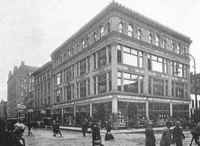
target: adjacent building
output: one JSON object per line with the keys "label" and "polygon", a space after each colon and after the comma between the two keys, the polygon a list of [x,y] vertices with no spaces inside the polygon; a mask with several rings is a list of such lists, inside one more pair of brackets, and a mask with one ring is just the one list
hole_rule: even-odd
{"label": "adjacent building", "polygon": [[51,109],[53,102],[53,95],[52,80],[53,82],[52,73],[52,61],[48,62],[39,68],[34,72],[33,71],[32,75],[34,79],[34,111],[35,119],[39,120],[49,117],[47,118],[51,117]]}
{"label": "adjacent building", "polygon": [[[190,90],[189,57],[188,54],[191,41],[190,38],[152,20],[138,13],[124,7],[117,3],[113,2],[102,11],[59,47],[51,53],[52,63],[52,76],[53,80],[52,84],[53,98],[52,114],[59,119],[61,119],[62,125],[80,124],[83,117],[87,116],[102,121],[112,119],[115,127],[132,126],[137,126],[145,119],[153,120],[156,123],[161,123],[170,117],[177,118],[189,118]],[[44,97],[38,99],[38,104],[44,102]]]}
{"label": "adjacent building", "polygon": [[28,108],[32,108],[33,104],[33,95],[32,93],[33,89],[34,81],[31,75],[37,68],[35,67],[29,66],[24,64],[24,62],[22,61],[20,66],[19,67],[15,66],[13,71],[10,71],[8,76],[7,87],[7,107],[8,119],[14,119],[21,118],[25,118],[25,112],[24,110]]}
{"label": "adjacent building", "polygon": [[[200,107],[200,74],[195,74],[197,75],[191,74],[190,73],[191,87],[190,85],[191,89],[191,109],[193,113],[194,111],[194,110],[196,107],[197,104],[197,109],[199,109]],[[195,97],[195,93],[197,97],[197,103],[196,105]]]}
{"label": "adjacent building", "polygon": [[7,118],[7,102],[2,100],[0,103],[0,119],[2,119],[6,120]]}

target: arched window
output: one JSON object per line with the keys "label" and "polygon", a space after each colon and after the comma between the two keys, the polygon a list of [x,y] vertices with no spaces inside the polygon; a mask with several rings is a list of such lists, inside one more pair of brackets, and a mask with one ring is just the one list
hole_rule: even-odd
{"label": "arched window", "polygon": [[97,41],[97,33],[95,32],[93,33],[94,41]]}
{"label": "arched window", "polygon": [[82,48],[85,48],[85,44],[86,44],[84,39],[83,41],[82,39]]}
{"label": "arched window", "polygon": [[109,34],[110,30],[110,23],[108,21],[107,26],[107,31]]}
{"label": "arched window", "polygon": [[155,45],[158,46],[159,46],[159,42],[160,40],[158,35],[156,33],[155,38]]}
{"label": "arched window", "polygon": [[118,26],[118,30],[121,34],[123,31],[123,23],[121,21]]}
{"label": "arched window", "polygon": [[100,37],[103,37],[105,32],[105,30],[104,26],[100,26]]}
{"label": "arched window", "polygon": [[148,39],[149,43],[152,43],[153,42],[153,38],[152,33],[149,33]]}
{"label": "arched window", "polygon": [[130,23],[128,26],[128,36],[132,37],[133,35],[133,27]]}
{"label": "arched window", "polygon": [[138,29],[137,30],[137,39],[141,40],[142,38],[142,32],[140,28]]}

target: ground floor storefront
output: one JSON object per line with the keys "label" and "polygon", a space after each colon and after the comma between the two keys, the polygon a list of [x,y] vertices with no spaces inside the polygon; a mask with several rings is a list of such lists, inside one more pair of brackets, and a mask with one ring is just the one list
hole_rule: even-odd
{"label": "ground floor storefront", "polygon": [[100,121],[102,123],[109,120],[111,121],[114,127],[140,127],[144,126],[146,120],[151,120],[155,125],[160,126],[164,125],[166,121],[174,119],[185,120],[189,118],[189,101],[162,99],[154,98],[140,97],[130,96],[114,95],[112,96],[107,96],[84,100],[71,103],[68,104],[56,105],[53,107],[52,114],[53,118],[58,120],[65,126],[71,126],[80,125],[84,118],[88,118],[90,120]]}

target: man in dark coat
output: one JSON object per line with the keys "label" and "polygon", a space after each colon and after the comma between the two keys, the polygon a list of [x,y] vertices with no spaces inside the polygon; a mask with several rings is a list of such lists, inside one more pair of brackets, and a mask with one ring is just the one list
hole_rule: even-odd
{"label": "man in dark coat", "polygon": [[88,127],[88,122],[87,118],[84,118],[84,119],[82,123],[82,131],[84,138],[86,135],[86,134]]}
{"label": "man in dark coat", "polygon": [[145,146],[156,146],[155,141],[156,143],[156,141],[153,129],[152,128],[152,122],[149,122],[147,125],[147,126],[145,130]]}
{"label": "man in dark coat", "polygon": [[175,142],[176,146],[183,146],[183,142],[182,141],[185,137],[183,133],[183,131],[181,127],[180,126],[180,122],[178,121],[177,120],[175,128],[173,130],[173,142]]}

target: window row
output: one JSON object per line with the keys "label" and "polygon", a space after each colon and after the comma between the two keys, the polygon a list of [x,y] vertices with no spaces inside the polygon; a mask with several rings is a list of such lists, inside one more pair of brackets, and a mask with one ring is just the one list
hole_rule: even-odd
{"label": "window row", "polygon": [[[94,53],[90,56],[88,56],[85,58],[72,65],[71,66],[56,74],[55,81],[56,85],[60,85],[61,83],[65,82],[65,83],[73,80],[75,77],[76,76],[81,76],[85,74],[90,72],[91,68],[91,64],[92,60],[94,65],[93,68],[94,69],[99,69],[111,63],[111,57],[112,57],[111,53],[111,49],[110,45],[106,47],[105,47],[98,51]],[[76,75],[75,74],[75,68],[76,70]]]}
{"label": "window row", "polygon": [[[189,75],[189,68],[187,65],[174,61],[172,61],[163,57],[158,56],[150,54],[147,54],[147,67],[149,71],[154,71],[169,74],[171,74],[178,77],[182,77],[187,78]],[[140,68],[141,68],[145,67],[143,65],[144,59],[143,52],[135,49],[133,48],[128,47],[119,44],[118,46],[117,44],[117,61],[119,64],[123,64],[132,66]],[[170,71],[170,65],[172,69]]]}
{"label": "window row", "polygon": [[65,52],[56,56],[55,59],[55,64],[59,64],[63,62],[66,59],[74,55],[75,54],[76,54],[81,50],[88,47],[89,46],[90,46],[94,43],[99,40],[110,32],[110,24],[111,23],[107,22],[106,23],[99,25],[97,29],[89,33],[85,36],[80,39],[81,40],[76,40],[72,41],[71,45],[66,50],[65,48]]}
{"label": "window row", "polygon": [[[55,101],[57,102],[61,102],[62,100],[69,101],[70,101],[75,98],[75,96],[74,92],[76,92],[76,98],[83,98],[89,96],[90,96],[91,92],[91,85],[90,78],[86,78],[86,79],[81,80],[77,82],[76,83],[76,88],[75,90],[75,86],[73,83],[66,86],[63,87],[65,88],[60,88],[56,89],[55,94]],[[111,72],[106,72],[104,73],[103,73],[93,76],[92,81],[93,79],[93,87],[94,95],[96,95],[108,92],[112,90],[112,83],[111,76]],[[64,94],[63,92],[64,89]]]}
{"label": "window row", "polygon": [[123,33],[129,36],[129,37],[133,37],[139,40],[142,40],[161,48],[170,50],[178,54],[182,55],[186,55],[188,52],[187,46],[183,44],[176,40],[171,39],[168,37],[160,34],[156,32],[151,31],[153,30],[148,30],[137,25],[132,24],[132,23],[127,22],[123,20],[121,20],[118,25],[118,32]]}

